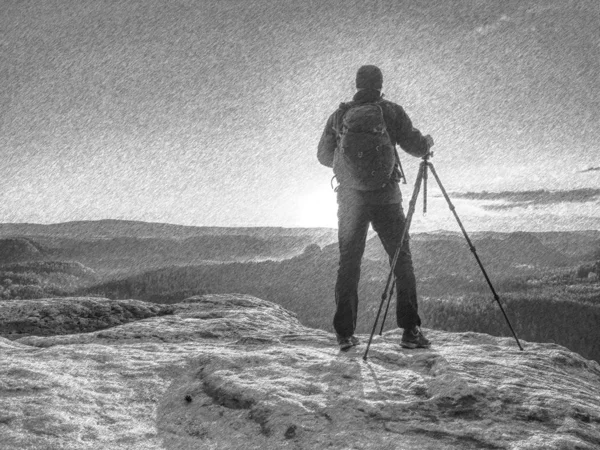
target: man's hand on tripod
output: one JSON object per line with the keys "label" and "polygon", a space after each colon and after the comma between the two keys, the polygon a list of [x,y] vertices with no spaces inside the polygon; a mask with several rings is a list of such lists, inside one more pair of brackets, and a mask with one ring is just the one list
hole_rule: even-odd
{"label": "man's hand on tripod", "polygon": [[434,141],[431,135],[427,135],[426,134],[425,139],[429,150],[434,145]]}
{"label": "man's hand on tripod", "polygon": [[431,151],[431,147],[433,147],[434,143],[434,141],[431,135],[426,135],[425,138],[428,148],[428,152],[426,155],[426,157],[433,157],[433,151]]}

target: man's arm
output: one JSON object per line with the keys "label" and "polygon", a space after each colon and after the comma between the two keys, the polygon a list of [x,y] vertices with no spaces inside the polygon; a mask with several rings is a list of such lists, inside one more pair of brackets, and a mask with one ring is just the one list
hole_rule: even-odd
{"label": "man's arm", "polygon": [[322,165],[329,167],[333,167],[334,153],[337,146],[337,140],[336,133],[333,127],[335,113],[329,117],[318,145],[317,158]]}
{"label": "man's arm", "polygon": [[396,118],[395,123],[395,139],[402,149],[408,153],[416,157],[422,157],[426,155],[433,144],[433,139],[429,136],[423,136],[421,132],[418,129],[414,128],[411,120],[401,106],[395,104],[396,108],[395,114]]}

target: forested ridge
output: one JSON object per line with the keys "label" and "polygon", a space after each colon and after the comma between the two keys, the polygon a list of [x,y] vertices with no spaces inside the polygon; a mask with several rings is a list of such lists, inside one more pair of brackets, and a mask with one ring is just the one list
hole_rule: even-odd
{"label": "forested ridge", "polygon": [[[303,255],[280,262],[237,263],[166,268],[96,286],[87,292],[112,298],[135,298],[156,302],[176,302],[195,294],[236,292],[250,294],[279,304],[296,313],[301,321],[307,325],[331,331],[334,308],[333,290],[337,267],[337,255],[311,246]],[[493,283],[518,335],[526,340],[560,343],[589,358],[600,359],[600,284],[581,277],[577,267],[568,267],[535,274],[492,276]],[[425,326],[451,331],[476,331],[501,336],[512,336],[483,276],[474,278],[450,273],[436,275],[417,265],[416,270],[419,283],[420,305]],[[360,289],[358,333],[370,332],[385,283],[388,267],[385,261],[364,260]],[[393,309],[387,320],[386,329],[396,327]]]}

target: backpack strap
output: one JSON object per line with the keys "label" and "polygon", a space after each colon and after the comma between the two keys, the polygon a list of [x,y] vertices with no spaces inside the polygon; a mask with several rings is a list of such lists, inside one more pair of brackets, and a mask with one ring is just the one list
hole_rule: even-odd
{"label": "backpack strap", "polygon": [[[398,169],[400,178],[400,180],[403,184],[407,184],[406,178],[396,146],[397,143],[392,139],[392,144],[394,147],[395,158],[398,165]],[[386,110],[388,113],[388,120],[393,120],[394,116],[390,117],[390,108],[383,106],[385,102],[384,98],[380,98],[376,103],[380,106],[383,115],[384,121],[386,124],[386,130],[389,136],[389,132],[386,120]]]}
{"label": "backpack strap", "polygon": [[353,101],[340,103],[338,110],[341,113],[338,115],[336,123],[334,125],[334,130],[338,135],[339,136],[342,132],[343,124],[343,120],[344,116],[349,109],[356,105],[356,102]]}

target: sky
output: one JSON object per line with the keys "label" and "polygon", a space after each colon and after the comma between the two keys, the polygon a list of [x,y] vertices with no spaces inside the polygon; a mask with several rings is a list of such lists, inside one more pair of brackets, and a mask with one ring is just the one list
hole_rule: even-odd
{"label": "sky", "polygon": [[[363,64],[377,64],[384,73],[384,97],[402,105],[417,128],[435,139],[433,164],[467,229],[505,231],[600,229],[600,32],[600,3],[596,0],[524,0],[499,2],[490,0],[405,1],[393,0],[254,0],[3,0],[0,6],[0,222],[56,223],[77,220],[121,219],[203,226],[336,226],[336,201],[330,185],[331,170],[317,163],[316,148],[327,117],[354,93],[355,71]],[[430,179],[428,214],[415,214],[413,229],[456,229],[455,221],[435,184]],[[406,210],[420,160],[400,152],[409,184],[401,186]]]}

